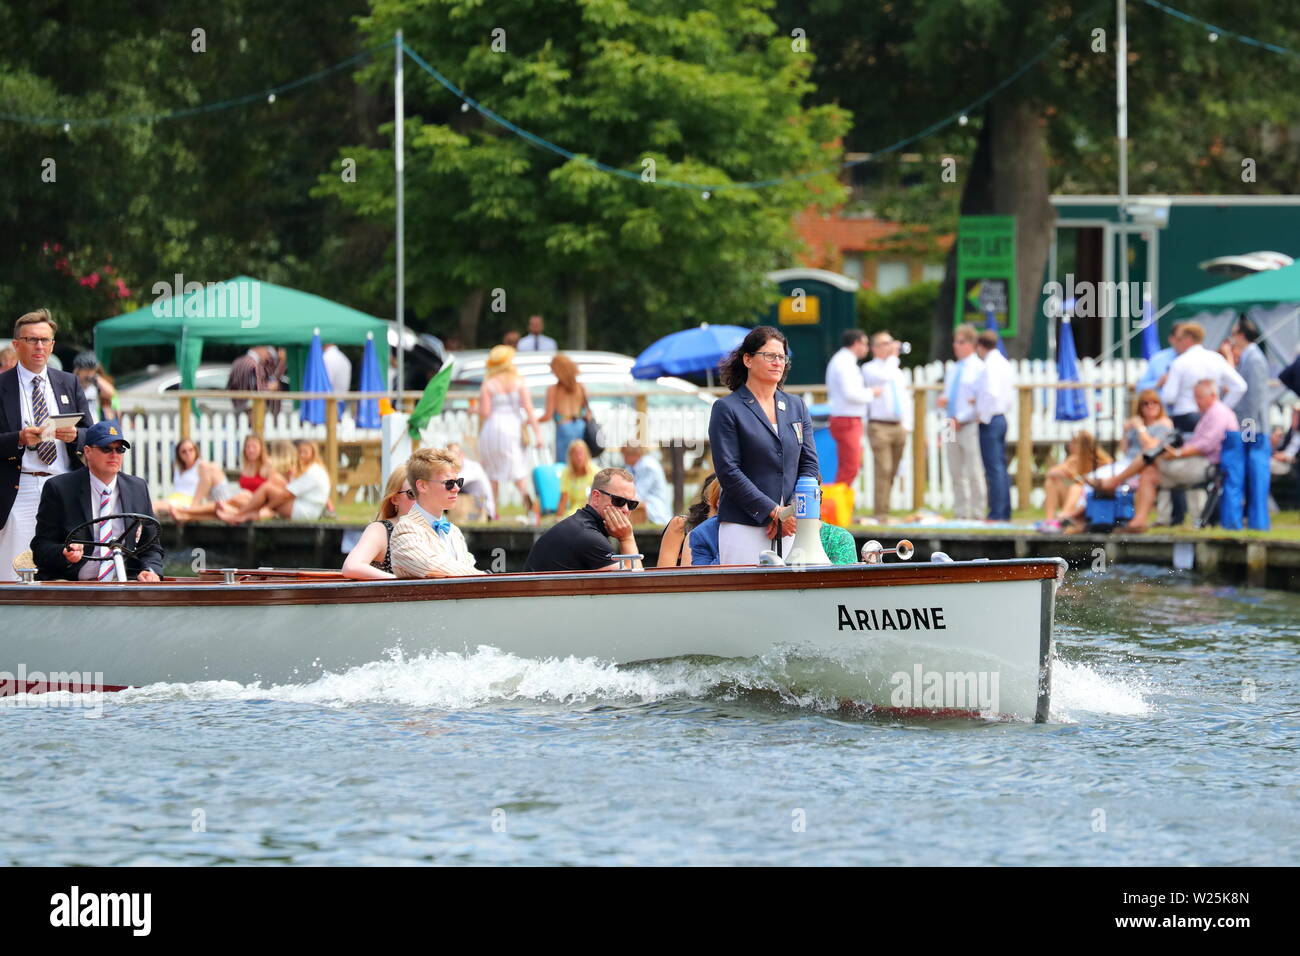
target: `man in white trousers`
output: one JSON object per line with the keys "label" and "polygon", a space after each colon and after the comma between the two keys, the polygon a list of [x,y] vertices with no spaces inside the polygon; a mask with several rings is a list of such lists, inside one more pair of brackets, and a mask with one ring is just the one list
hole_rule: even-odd
{"label": "man in white trousers", "polygon": [[[44,483],[51,477],[81,467],[77,455],[92,422],[84,391],[75,375],[47,367],[58,325],[47,310],[42,309],[22,315],[16,322],[12,338],[19,364],[0,374],[0,581],[16,581],[13,559],[29,550],[35,530],[37,512]],[[52,429],[54,416],[80,414],[80,420]]]}

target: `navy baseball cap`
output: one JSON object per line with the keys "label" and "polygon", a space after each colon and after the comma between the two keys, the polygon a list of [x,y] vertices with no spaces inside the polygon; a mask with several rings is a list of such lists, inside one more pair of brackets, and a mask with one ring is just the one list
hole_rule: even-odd
{"label": "navy baseball cap", "polygon": [[85,442],[86,446],[100,447],[116,443],[120,443],[123,447],[129,449],[131,445],[122,434],[116,421],[103,420],[94,424],[86,431]]}

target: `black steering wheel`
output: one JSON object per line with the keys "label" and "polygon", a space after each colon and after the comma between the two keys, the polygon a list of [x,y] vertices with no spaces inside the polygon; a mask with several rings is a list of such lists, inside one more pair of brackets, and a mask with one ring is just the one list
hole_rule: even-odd
{"label": "black steering wheel", "polygon": [[[75,526],[65,539],[64,549],[74,544],[83,545],[84,559],[88,561],[101,561],[112,560],[112,549],[118,549],[125,556],[134,556],[153,545],[160,535],[160,524],[153,516],[135,513],[119,513],[99,517]],[[96,540],[93,536],[78,537],[83,530],[115,519],[122,519],[124,523],[122,534],[103,542]],[[108,552],[101,556],[91,556],[93,548],[104,548]]]}

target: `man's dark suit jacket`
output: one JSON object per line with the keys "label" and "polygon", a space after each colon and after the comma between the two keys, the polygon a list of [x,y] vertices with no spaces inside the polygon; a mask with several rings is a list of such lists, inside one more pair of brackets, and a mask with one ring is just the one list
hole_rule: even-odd
{"label": "man's dark suit jacket", "polygon": [[[6,523],[16,497],[20,479],[21,461],[28,448],[19,444],[20,433],[23,427],[18,367],[0,373],[0,528]],[[92,424],[87,401],[76,375],[48,367],[45,373],[54,393],[56,407],[49,410],[50,415],[80,412],[83,416],[77,427],[77,438],[75,442],[66,443],[70,467],[74,469],[79,466],[78,454],[84,442],[85,431]]]}
{"label": "man's dark suit jacket", "polygon": [[773,507],[792,502],[797,478],[807,476],[821,481],[810,415],[802,399],[778,389],[775,394],[777,409],[777,429],[775,433],[755,397],[745,385],[712,405],[709,433],[713,460],[722,493],[719,505],[719,521],[753,525],[765,524]]}
{"label": "man's dark suit jacket", "polygon": [[[37,578],[43,580],[76,580],[81,567],[87,563],[84,559],[72,565],[62,555],[65,538],[77,526],[91,519],[91,487],[89,469],[84,468],[51,478],[44,485],[38,511],[36,529],[31,545],[38,573]],[[149,491],[145,481],[132,475],[118,474],[118,513],[126,512],[153,515]],[[164,553],[158,536],[154,535],[152,542],[144,552],[134,557],[125,557],[128,577],[134,580],[143,569],[152,570],[161,577]],[[95,538],[98,529],[91,526],[81,537]],[[154,529],[147,527],[141,532],[147,540]],[[99,568],[100,562],[90,562]]]}

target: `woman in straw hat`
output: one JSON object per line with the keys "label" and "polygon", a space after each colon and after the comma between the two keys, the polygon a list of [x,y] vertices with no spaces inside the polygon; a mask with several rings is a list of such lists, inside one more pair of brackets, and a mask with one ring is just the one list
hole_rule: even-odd
{"label": "woman in straw hat", "polygon": [[479,447],[481,462],[492,486],[493,498],[499,502],[499,482],[512,481],[518,489],[535,524],[541,519],[537,503],[527,482],[529,471],[524,452],[522,431],[525,427],[529,429],[536,447],[541,450],[542,443],[528,389],[514,365],[515,348],[499,344],[490,351],[486,365],[486,377],[480,391],[479,413],[481,424]]}

